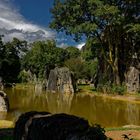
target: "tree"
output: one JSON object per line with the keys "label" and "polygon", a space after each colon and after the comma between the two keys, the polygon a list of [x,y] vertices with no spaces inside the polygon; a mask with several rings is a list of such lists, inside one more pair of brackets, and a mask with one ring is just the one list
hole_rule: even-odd
{"label": "tree", "polygon": [[11,43],[15,48],[17,52],[19,57],[21,58],[25,55],[29,48],[28,49],[27,41],[23,40],[19,40],[18,38],[13,38],[12,42]]}
{"label": "tree", "polygon": [[75,76],[75,78],[76,80],[86,78],[85,75],[85,67],[86,69],[84,61],[79,57],[77,58],[71,58],[65,61],[64,65],[70,69],[73,73]]}
{"label": "tree", "polygon": [[50,70],[57,66],[59,66],[63,65],[64,61],[68,58],[68,54],[67,51],[61,48],[57,48],[55,42],[52,40],[48,40],[46,41],[38,41],[33,43],[32,46],[31,50],[26,54],[22,62],[23,68],[26,68],[24,69],[29,70],[39,78],[43,78],[45,75],[48,78]]}
{"label": "tree", "polygon": [[2,77],[3,81],[7,83],[7,82],[11,83],[13,82],[17,82],[18,78],[17,78],[20,71],[20,59],[19,57],[16,49],[11,42],[5,43],[5,44],[2,42],[2,38],[0,38],[0,51],[1,49],[0,54],[0,77]]}
{"label": "tree", "polygon": [[67,51],[69,55],[69,58],[76,58],[80,56],[80,50],[79,49],[75,47],[70,46],[66,48]]}
{"label": "tree", "polygon": [[81,55],[84,60],[87,61],[93,60],[97,58],[100,51],[101,44],[100,46],[100,43],[96,40],[98,39],[92,38],[90,38],[86,40],[86,44],[82,47],[81,51]]}
{"label": "tree", "polygon": [[97,70],[97,66],[98,62],[97,60],[92,60],[88,61],[85,61],[85,75],[86,79],[87,79],[92,82],[95,82],[95,78]]}
{"label": "tree", "polygon": [[[110,73],[112,73],[113,83],[118,85],[125,81],[124,76],[128,62],[132,59],[132,57],[135,53],[138,46],[139,39],[140,39],[138,35],[140,30],[139,18],[139,9],[138,11],[139,1],[137,0],[134,1],[132,0],[127,1],[125,0],[120,1],[116,0],[75,0],[56,0],[53,7],[51,11],[53,16],[53,19],[50,25],[50,27],[59,31],[63,31],[67,34],[74,35],[75,39],[78,40],[84,35],[86,36],[88,40],[96,40],[97,44],[99,43],[98,47],[98,59],[100,67],[99,69],[103,68],[102,74],[106,72],[110,66]],[[97,74],[104,78],[103,75]],[[108,74],[108,78],[110,77]],[[126,45],[124,45],[127,44],[127,48]],[[101,61],[104,60],[104,62]]]}

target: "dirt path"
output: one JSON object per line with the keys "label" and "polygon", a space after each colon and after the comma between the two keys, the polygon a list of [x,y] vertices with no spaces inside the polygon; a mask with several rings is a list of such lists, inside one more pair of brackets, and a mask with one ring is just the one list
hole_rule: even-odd
{"label": "dirt path", "polygon": [[[120,130],[122,131],[116,130],[112,130],[114,131],[108,131],[105,133],[107,137],[112,138],[114,140],[131,140],[129,139],[133,138],[133,140],[140,140],[140,130]],[[128,138],[124,139],[124,135],[126,135],[126,138],[128,135]]]}

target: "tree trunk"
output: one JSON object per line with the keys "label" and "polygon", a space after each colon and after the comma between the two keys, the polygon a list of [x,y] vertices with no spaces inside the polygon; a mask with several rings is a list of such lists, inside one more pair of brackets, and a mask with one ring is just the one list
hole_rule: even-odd
{"label": "tree trunk", "polygon": [[114,81],[115,86],[116,85],[120,85],[120,81],[119,70],[118,65],[119,67],[118,62],[118,46],[116,46],[115,49],[115,54],[114,52],[115,56],[115,57],[113,65],[113,69]]}
{"label": "tree trunk", "polygon": [[116,85],[120,85],[120,81],[119,70],[118,65],[119,67],[118,63],[119,65],[118,60],[118,47],[117,43],[114,47],[109,41],[109,60],[108,61],[112,69],[113,73],[113,80],[114,78],[113,83]]}
{"label": "tree trunk", "polygon": [[114,84],[116,85],[120,85],[120,80],[118,68],[115,68],[115,70],[113,70],[114,80]]}

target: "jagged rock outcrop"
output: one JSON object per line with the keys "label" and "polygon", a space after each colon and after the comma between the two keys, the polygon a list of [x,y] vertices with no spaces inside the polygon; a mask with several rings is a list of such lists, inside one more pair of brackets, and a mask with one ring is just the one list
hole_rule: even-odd
{"label": "jagged rock outcrop", "polygon": [[87,121],[83,119],[72,115],[62,114],[51,114],[47,112],[29,112],[20,116],[17,122],[16,123],[14,131],[14,140],[106,140],[107,137],[104,134],[104,129],[99,126],[92,126],[94,127],[89,126],[88,121]]}
{"label": "jagged rock outcrop", "polygon": [[5,92],[1,91],[0,92],[0,112],[7,112],[9,109],[9,101],[7,96]]}
{"label": "jagged rock outcrop", "polygon": [[126,76],[126,80],[127,90],[129,92],[138,92],[140,89],[140,73],[139,69],[138,69],[133,66],[131,66],[128,71]]}
{"label": "jagged rock outcrop", "polygon": [[76,89],[76,85],[73,74],[70,71],[67,67],[58,68],[56,67],[55,69],[51,70],[49,76],[47,84],[47,91],[53,92],[68,93],[74,93]]}

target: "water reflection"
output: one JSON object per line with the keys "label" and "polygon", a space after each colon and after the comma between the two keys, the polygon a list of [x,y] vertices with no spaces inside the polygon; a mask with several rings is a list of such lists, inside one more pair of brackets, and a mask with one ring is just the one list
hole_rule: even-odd
{"label": "water reflection", "polygon": [[63,112],[64,113],[68,113],[68,115],[71,111],[71,105],[74,95],[72,94],[55,94],[47,93],[46,96],[48,107],[48,111],[52,112],[53,113],[59,113]]}
{"label": "water reflection", "polygon": [[[16,120],[20,114],[24,112],[33,110],[40,111],[47,111],[53,113],[65,113],[72,114],[83,117],[88,120],[92,123],[96,123],[100,124],[105,127],[114,127],[126,125],[130,124],[139,125],[140,125],[140,103],[134,103],[123,101],[115,100],[103,97],[96,96],[92,96],[85,94],[75,94],[77,95],[70,94],[46,93],[45,91],[41,92],[35,92],[34,88],[30,89],[18,89],[10,90],[10,89],[5,91],[8,95],[10,102],[10,112],[8,112],[7,119],[10,120]],[[2,118],[1,116],[0,119]]]}
{"label": "water reflection", "polygon": [[127,123],[130,124],[130,123],[133,124],[137,125],[137,122],[140,121],[140,110],[139,106],[136,105],[138,104],[134,104],[126,103],[126,114],[125,112],[127,119]]}
{"label": "water reflection", "polygon": [[0,120],[5,120],[7,115],[7,112],[0,112]]}

